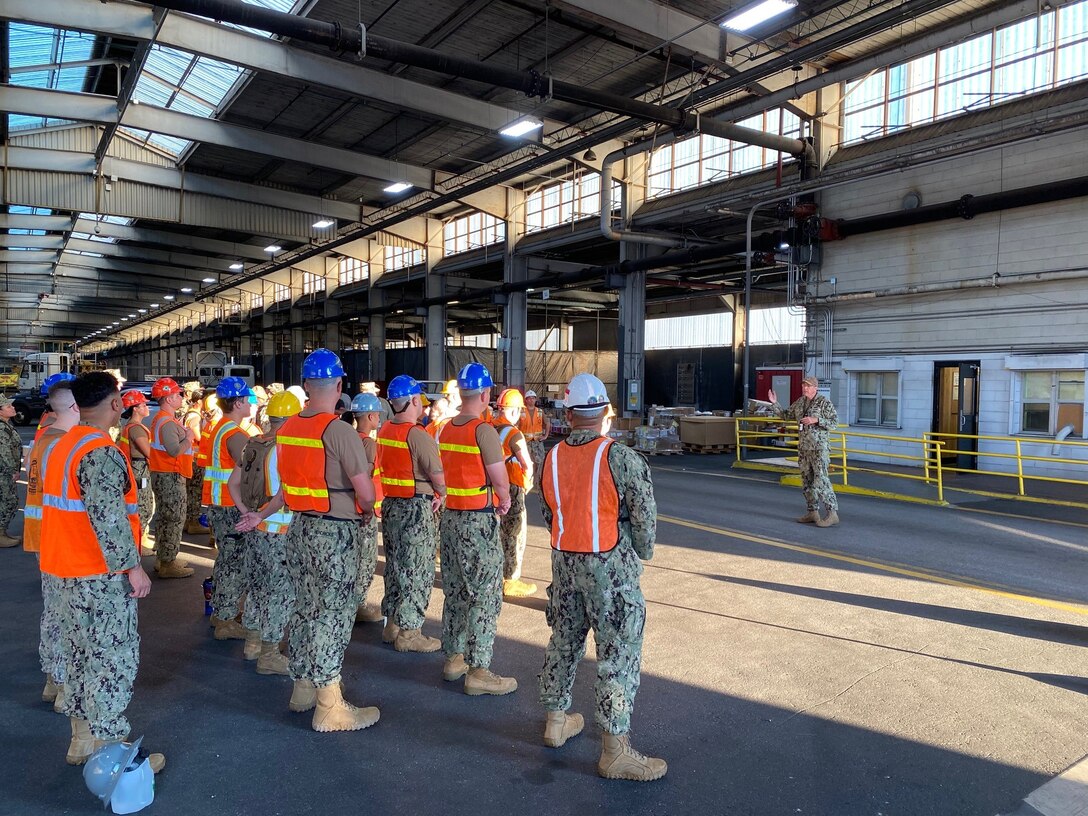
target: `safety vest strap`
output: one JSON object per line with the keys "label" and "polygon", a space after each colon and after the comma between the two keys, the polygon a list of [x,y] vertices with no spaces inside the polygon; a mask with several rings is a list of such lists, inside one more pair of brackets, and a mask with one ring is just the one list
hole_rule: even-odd
{"label": "safety vest strap", "polygon": [[574,445],[564,442],[552,449],[546,458],[542,480],[544,499],[552,510],[551,541],[555,550],[588,553],[607,552],[614,548],[618,540],[619,496],[606,459],[613,440],[603,437],[582,445]]}

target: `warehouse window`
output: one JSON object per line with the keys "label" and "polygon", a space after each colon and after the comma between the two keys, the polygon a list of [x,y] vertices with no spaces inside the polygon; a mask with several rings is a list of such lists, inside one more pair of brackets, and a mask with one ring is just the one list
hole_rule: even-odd
{"label": "warehouse window", "polygon": [[384,269],[388,272],[423,264],[426,257],[423,249],[402,247],[384,246]]}
{"label": "warehouse window", "polygon": [[645,325],[645,350],[664,349],[718,347],[727,347],[732,345],[732,315],[724,312],[715,314],[647,319]]}
{"label": "warehouse window", "polygon": [[1088,0],[1082,1],[996,30],[893,67],[869,73],[865,78],[844,84],[843,123],[843,143],[850,143],[891,134],[901,129],[1001,103],[1015,97],[1047,90],[1088,77]]}
{"label": "warehouse window", "polygon": [[559,327],[553,327],[546,329],[527,330],[525,334],[525,346],[528,351],[553,351],[568,350],[573,347],[573,326]]}
{"label": "warehouse window", "polygon": [[499,243],[505,240],[505,222],[486,213],[476,212],[451,220],[444,225],[444,246],[446,255],[451,255]]}
{"label": "warehouse window", "polygon": [[804,339],[803,314],[788,307],[774,307],[776,308],[753,309],[750,313],[749,340],[752,345],[780,345],[802,343]]}
{"label": "warehouse window", "polygon": [[855,424],[899,427],[899,372],[860,372],[855,375],[856,381],[856,405]]}
{"label": "warehouse window", "polygon": [[[525,200],[526,232],[532,232],[590,217],[599,216],[601,207],[600,194],[600,175],[595,173],[584,173],[562,182],[549,185],[529,194]],[[620,199],[620,184],[613,182],[612,201],[614,208],[618,208]]]}
{"label": "warehouse window", "polygon": [[274,283],[274,302],[279,303],[285,301],[289,301],[291,298],[291,291],[289,285],[280,283]]}
{"label": "warehouse window", "polygon": [[369,263],[355,258],[341,257],[338,261],[337,265],[339,285],[346,285],[367,280],[369,276]]}
{"label": "warehouse window", "polygon": [[302,291],[304,295],[310,295],[325,291],[326,287],[326,281],[324,276],[313,273],[302,272]]}
{"label": "warehouse window", "polygon": [[249,308],[252,310],[263,308],[264,302],[263,294],[259,293],[251,293],[250,298],[250,303]]}
{"label": "warehouse window", "polygon": [[1025,371],[1020,376],[1020,432],[1033,434],[1056,435],[1059,430],[1067,425],[1072,425],[1076,436],[1084,438],[1084,415],[1085,371]]}
{"label": "warehouse window", "polygon": [[[659,148],[652,155],[649,173],[649,196],[653,198],[770,167],[778,161],[781,154],[769,149],[704,134],[700,134]],[[800,119],[793,113],[780,109],[772,109],[737,123],[743,127],[798,138],[802,136]]]}

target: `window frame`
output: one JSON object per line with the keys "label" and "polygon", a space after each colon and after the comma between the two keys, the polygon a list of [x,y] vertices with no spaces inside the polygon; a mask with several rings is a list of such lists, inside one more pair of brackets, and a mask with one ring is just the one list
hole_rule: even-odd
{"label": "window frame", "polygon": [[[862,370],[850,372],[851,380],[851,425],[870,428],[902,429],[902,400],[903,378],[901,370],[889,370]],[[873,400],[873,420],[862,419],[862,399]],[[876,377],[876,393],[862,392],[862,380],[866,377]],[[895,403],[895,417],[894,422],[883,421],[885,403]],[[894,394],[890,395],[885,392],[885,378],[890,375],[896,377]]]}
{"label": "window frame", "polygon": [[[1041,368],[1019,370],[1015,372],[1016,391],[1013,409],[1013,435],[1046,439],[1055,437],[1063,425],[1059,426],[1060,405],[1080,405],[1081,410],[1079,415],[1080,433],[1076,430],[1077,422],[1074,426],[1073,438],[1083,440],[1088,439],[1088,424],[1085,420],[1086,394],[1088,390],[1088,374],[1085,370],[1073,368]],[[1047,431],[1025,429],[1025,406],[1043,404],[1040,399],[1026,399],[1026,378],[1033,375],[1050,375],[1050,396],[1047,404]],[[1062,382],[1080,382],[1082,398],[1078,400],[1061,399],[1061,386]],[[1067,375],[1072,375],[1073,379],[1069,379]]]}

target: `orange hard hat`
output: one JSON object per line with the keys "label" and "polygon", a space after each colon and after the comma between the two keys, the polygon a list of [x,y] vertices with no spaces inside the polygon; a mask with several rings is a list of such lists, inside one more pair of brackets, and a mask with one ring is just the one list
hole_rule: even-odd
{"label": "orange hard hat", "polygon": [[134,406],[147,403],[148,401],[144,394],[137,390],[129,390],[122,393],[122,404],[125,409],[133,408]]}
{"label": "orange hard hat", "polygon": [[497,405],[500,408],[516,408],[521,409],[525,407],[523,396],[516,388],[508,388],[503,391],[498,398]]}
{"label": "orange hard hat", "polygon": [[152,398],[159,399],[174,394],[180,393],[182,389],[174,379],[167,377],[162,377],[155,382],[152,388]]}

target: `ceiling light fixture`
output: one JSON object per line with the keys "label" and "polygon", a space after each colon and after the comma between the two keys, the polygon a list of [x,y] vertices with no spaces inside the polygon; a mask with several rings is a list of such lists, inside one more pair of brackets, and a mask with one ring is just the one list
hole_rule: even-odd
{"label": "ceiling light fixture", "polygon": [[334,225],[335,221],[328,219],[320,219],[312,224],[312,227],[316,229],[326,229]]}
{"label": "ceiling light fixture", "polygon": [[743,33],[771,19],[796,7],[798,0],[762,0],[754,4],[750,4],[721,23],[722,27],[738,33]]}
{"label": "ceiling light fixture", "polygon": [[168,301],[171,301],[175,299],[175,295],[166,295],[165,294],[164,299]]}
{"label": "ceiling light fixture", "polygon": [[514,122],[499,131],[500,135],[515,138],[524,136],[539,128],[543,128],[543,122],[531,117],[525,117]]}
{"label": "ceiling light fixture", "polygon": [[146,309],[140,308],[142,309],[138,309],[138,313],[142,314],[146,314],[147,313],[147,309]]}
{"label": "ceiling light fixture", "polygon": [[206,277],[202,279],[203,284],[204,283],[215,283],[216,279],[213,277]]}
{"label": "ceiling light fixture", "polygon": [[591,147],[590,149],[586,150],[582,157],[583,161],[588,162],[593,162],[597,160],[596,154]]}
{"label": "ceiling light fixture", "polygon": [[275,253],[281,251],[282,247],[278,245],[273,244],[264,248],[264,252]]}
{"label": "ceiling light fixture", "polygon": [[413,185],[406,182],[395,182],[384,188],[383,191],[387,193],[394,194],[400,193],[410,189]]}
{"label": "ceiling light fixture", "polygon": [[150,306],[150,308],[154,309],[159,308],[160,304],[158,303],[152,303],[148,305]]}
{"label": "ceiling light fixture", "polygon": [[[235,262],[237,263],[230,264],[229,269],[236,271],[244,269],[244,264],[240,262]],[[268,251],[275,251],[270,249]]]}
{"label": "ceiling light fixture", "polygon": [[189,287],[184,287],[180,289],[180,292],[185,293],[187,294],[192,293],[193,289]]}

